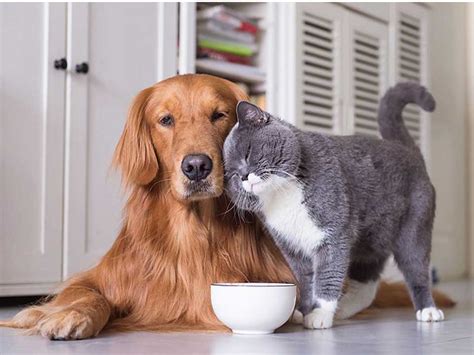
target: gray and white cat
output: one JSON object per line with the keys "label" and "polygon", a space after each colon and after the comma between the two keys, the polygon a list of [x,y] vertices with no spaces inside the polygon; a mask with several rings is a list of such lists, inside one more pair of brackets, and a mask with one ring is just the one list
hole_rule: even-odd
{"label": "gray and white cat", "polygon": [[[429,271],[432,229],[435,207],[435,192],[427,173],[422,155],[403,123],[401,112],[407,103],[416,103],[429,112],[435,108],[435,101],[425,88],[413,83],[403,83],[391,88],[381,100],[378,119],[383,140],[359,136],[330,136],[302,131],[245,101],[240,102],[237,107],[238,122],[224,143],[227,193],[238,208],[256,213],[266,226],[286,258],[299,282],[301,300],[294,315],[308,328],[331,328],[337,308],[339,318],[348,317],[370,305],[375,295],[378,281],[386,260],[392,253],[407,282],[419,321],[440,321],[444,319],[443,312],[436,308],[432,298]],[[349,285],[341,298],[343,284],[347,275]]]}

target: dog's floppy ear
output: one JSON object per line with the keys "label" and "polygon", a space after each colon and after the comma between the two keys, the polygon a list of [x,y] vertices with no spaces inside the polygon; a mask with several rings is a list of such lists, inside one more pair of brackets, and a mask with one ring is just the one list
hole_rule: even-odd
{"label": "dog's floppy ear", "polygon": [[135,98],[130,108],[123,132],[115,150],[113,165],[122,171],[122,179],[126,186],[134,184],[139,185],[145,185],[151,182],[158,172],[158,163],[157,158],[152,141],[150,132],[145,119],[145,109],[149,98],[154,88],[150,87],[140,92]]}

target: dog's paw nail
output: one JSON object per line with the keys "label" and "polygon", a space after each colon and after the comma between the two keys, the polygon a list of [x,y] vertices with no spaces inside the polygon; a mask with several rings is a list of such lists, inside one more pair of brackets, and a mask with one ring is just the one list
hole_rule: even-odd
{"label": "dog's paw nail", "polygon": [[64,337],[54,337],[54,336],[50,338],[50,340],[57,341],[63,341],[67,339]]}

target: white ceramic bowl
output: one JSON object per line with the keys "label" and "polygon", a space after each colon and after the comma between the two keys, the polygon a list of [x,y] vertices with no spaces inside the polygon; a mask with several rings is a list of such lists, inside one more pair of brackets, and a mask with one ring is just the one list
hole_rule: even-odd
{"label": "white ceramic bowl", "polygon": [[296,287],[294,284],[276,283],[215,283],[211,285],[211,300],[213,309],[218,319],[231,329],[234,333],[241,334],[266,334],[273,333],[275,329],[283,325],[291,316],[295,306],[296,296]]}

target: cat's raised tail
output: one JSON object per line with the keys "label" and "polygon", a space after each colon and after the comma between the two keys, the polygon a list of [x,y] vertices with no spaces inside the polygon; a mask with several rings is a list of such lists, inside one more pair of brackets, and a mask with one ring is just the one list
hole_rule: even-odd
{"label": "cat's raised tail", "polygon": [[425,87],[413,82],[404,82],[396,85],[388,90],[380,101],[378,116],[379,129],[383,138],[387,140],[397,141],[409,146],[415,146],[415,142],[409,133],[403,121],[402,112],[406,105],[412,103],[416,104],[426,111],[430,112],[434,111],[436,105],[433,97]]}

